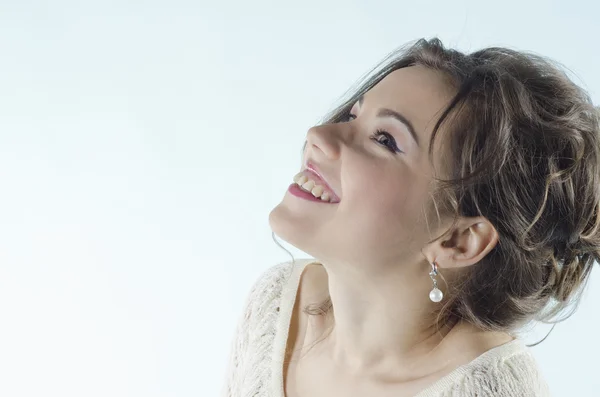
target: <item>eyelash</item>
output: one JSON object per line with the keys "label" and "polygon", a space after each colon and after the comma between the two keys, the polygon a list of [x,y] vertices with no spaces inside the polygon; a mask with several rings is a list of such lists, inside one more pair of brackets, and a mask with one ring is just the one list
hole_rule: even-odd
{"label": "eyelash", "polygon": [[[404,152],[398,148],[395,141],[394,137],[390,133],[386,131],[381,129],[377,129],[376,132],[369,137],[374,140],[380,144],[382,144],[377,138],[380,136],[384,136],[388,138],[388,140],[393,143],[390,145],[383,144],[386,148],[394,154],[399,152],[402,153]],[[352,114],[348,113],[344,117],[343,121],[348,121],[349,117],[353,117],[356,118],[356,116]]]}

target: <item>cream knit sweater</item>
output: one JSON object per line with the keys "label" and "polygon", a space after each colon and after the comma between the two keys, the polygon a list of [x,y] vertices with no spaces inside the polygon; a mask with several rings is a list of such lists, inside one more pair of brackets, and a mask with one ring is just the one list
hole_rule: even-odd
{"label": "cream knit sweater", "polygon": [[[293,262],[280,263],[267,269],[256,281],[249,294],[232,343],[229,362],[222,393],[222,397],[284,397],[283,376],[283,361],[291,316],[301,273],[305,266],[313,262],[313,259],[300,259]],[[459,367],[419,393],[414,397],[549,397],[550,393],[547,384],[539,372],[536,362],[529,349],[519,338],[487,351],[469,363]]]}

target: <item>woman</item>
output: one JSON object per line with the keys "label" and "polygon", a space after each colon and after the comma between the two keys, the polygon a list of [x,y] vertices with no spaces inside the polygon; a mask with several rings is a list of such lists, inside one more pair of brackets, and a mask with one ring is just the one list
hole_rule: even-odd
{"label": "woman", "polygon": [[421,396],[547,396],[551,394],[528,347],[515,333],[532,320],[553,320],[578,298],[600,253],[600,115],[587,94],[550,61],[535,55],[502,48],[489,48],[467,55],[445,48],[438,39],[419,41],[390,55],[378,72],[359,85],[349,99],[308,132],[302,158],[302,168],[282,200],[268,216],[273,233],[318,259],[296,260],[270,267],[254,284],[236,334],[224,395],[285,397],[308,396]]}

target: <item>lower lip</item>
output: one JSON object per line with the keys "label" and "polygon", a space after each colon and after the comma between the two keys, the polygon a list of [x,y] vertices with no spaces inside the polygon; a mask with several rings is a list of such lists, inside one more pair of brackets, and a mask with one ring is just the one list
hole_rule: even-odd
{"label": "lower lip", "polygon": [[309,201],[314,201],[322,203],[331,204],[335,204],[330,202],[324,201],[301,189],[298,184],[294,183],[293,183],[289,186],[288,190],[291,194],[297,197],[308,200]]}

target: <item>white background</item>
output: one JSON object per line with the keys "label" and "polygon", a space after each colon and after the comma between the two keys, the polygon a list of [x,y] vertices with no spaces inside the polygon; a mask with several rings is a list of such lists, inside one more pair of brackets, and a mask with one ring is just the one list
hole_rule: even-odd
{"label": "white background", "polygon": [[[596,41],[598,8],[592,1],[390,1],[214,2],[192,1],[0,1],[0,393],[1,397],[34,396],[215,396],[220,390],[234,328],[249,288],[262,270],[291,258],[272,241],[267,214],[281,200],[298,167],[306,130],[337,104],[344,91],[394,48],[420,37],[440,36],[447,45],[469,52],[492,44],[534,51],[563,62],[599,104],[600,100],[599,54]],[[600,302],[600,270],[595,270],[578,313],[558,326],[546,341],[532,349],[556,396],[593,396],[600,388],[597,372],[599,313],[594,305]],[[527,342],[537,341],[548,331],[541,327]],[[307,256],[287,244],[297,259]]]}

